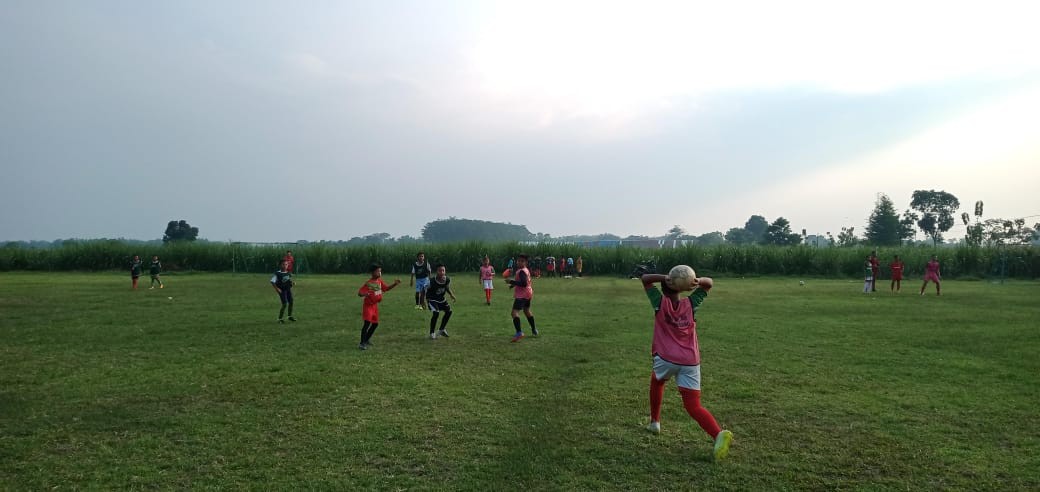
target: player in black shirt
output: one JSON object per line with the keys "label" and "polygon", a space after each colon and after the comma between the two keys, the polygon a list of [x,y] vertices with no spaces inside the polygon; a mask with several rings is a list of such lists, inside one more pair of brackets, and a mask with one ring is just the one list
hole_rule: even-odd
{"label": "player in black shirt", "polygon": [[135,255],[130,265],[132,282],[132,287],[135,291],[137,289],[138,279],[142,272],[142,262],[139,256]]}
{"label": "player in black shirt", "polygon": [[431,268],[429,263],[426,259],[424,252],[418,252],[416,261],[412,267],[410,281],[410,287],[414,282],[415,290],[415,310],[422,310],[426,305],[425,293],[426,289],[429,284],[429,277],[431,273]]}
{"label": "player in black shirt", "polygon": [[162,268],[161,264],[157,256],[153,256],[150,267],[150,274],[151,278],[150,289],[154,289],[155,284],[158,283],[160,289],[165,288],[159,277],[161,272]]}
{"label": "player in black shirt", "polygon": [[425,292],[426,300],[432,313],[429,329],[430,339],[436,339],[435,327],[440,313],[443,312],[444,316],[441,322],[439,332],[440,336],[447,337],[449,336],[446,330],[446,326],[452,314],[451,306],[445,298],[445,295],[451,296],[452,301],[456,301],[456,297],[451,289],[450,284],[451,280],[446,275],[446,268],[443,264],[439,264],[435,267],[436,275],[429,284]]}
{"label": "player in black shirt", "polygon": [[281,303],[281,307],[278,319],[278,323],[284,323],[283,317],[288,306],[288,320],[294,322],[298,320],[293,316],[293,300],[292,289],[294,282],[291,273],[287,271],[289,261],[282,261],[281,265],[281,269],[275,272],[270,281],[279,296]]}

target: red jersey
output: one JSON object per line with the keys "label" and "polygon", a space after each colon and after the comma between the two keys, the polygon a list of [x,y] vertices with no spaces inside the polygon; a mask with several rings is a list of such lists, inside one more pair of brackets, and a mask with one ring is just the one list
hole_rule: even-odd
{"label": "red jersey", "polygon": [[380,278],[374,278],[369,280],[359,289],[358,294],[363,296],[363,301],[362,320],[374,323],[379,323],[379,316],[378,303],[382,301],[383,292],[390,287]]}
{"label": "red jersey", "polygon": [[900,261],[895,261],[889,264],[892,276],[892,280],[902,280],[903,276],[904,264]]}
{"label": "red jersey", "polygon": [[292,273],[295,261],[293,256],[291,255],[286,255],[283,259],[283,261],[287,263],[286,270],[286,272]]}

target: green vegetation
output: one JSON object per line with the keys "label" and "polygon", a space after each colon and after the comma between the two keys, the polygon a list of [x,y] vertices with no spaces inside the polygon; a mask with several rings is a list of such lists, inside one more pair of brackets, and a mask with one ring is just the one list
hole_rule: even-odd
{"label": "green vegetation", "polygon": [[[297,269],[303,273],[359,274],[366,272],[373,261],[381,262],[388,271],[407,271],[419,250],[425,251],[432,262],[444,262],[450,271],[477,271],[481,259],[487,254],[501,271],[510,257],[525,251],[533,257],[583,256],[585,271],[594,275],[625,276],[639,263],[653,259],[660,265],[689,264],[708,275],[756,276],[761,275],[796,275],[818,277],[845,278],[859,276],[863,262],[873,248],[867,246],[843,248],[817,248],[803,245],[786,247],[751,245],[686,246],[673,249],[648,249],[633,247],[589,247],[576,244],[540,243],[536,244],[465,242],[440,244],[409,244],[348,246],[328,243],[309,243],[290,246],[297,259]],[[282,245],[252,246],[243,244],[182,241],[163,245],[145,246],[113,240],[71,241],[59,248],[39,249],[11,246],[0,248],[0,271],[98,271],[126,269],[132,255],[159,255],[167,271],[190,271],[267,273],[274,270],[289,247]],[[920,275],[931,254],[939,254],[944,278],[975,278],[1000,277],[1003,270],[1009,278],[1040,279],[1040,250],[1027,246],[938,248],[905,246],[879,250],[884,276],[892,256],[898,254],[906,263],[908,276]]]}
{"label": "green vegetation", "polygon": [[651,311],[637,281],[613,277],[537,280],[534,310],[543,336],[511,344],[506,290],[499,285],[493,307],[486,307],[475,275],[455,276],[459,299],[447,339],[427,340],[428,313],[415,311],[407,283],[386,295],[372,350],[358,351],[360,301],[354,294],[364,278],[354,275],[304,275],[296,290],[298,323],[282,326],[273,323],[279,305],[266,275],[188,274],[165,276],[166,289],[130,291],[126,274],[22,273],[0,274],[0,490],[84,489],[446,489],[491,490],[687,489],[698,490],[875,489],[1035,490],[1040,487],[1040,370],[1036,282],[944,282],[943,296],[917,296],[918,281],[906,281],[903,293],[860,294],[861,280],[763,279],[716,278],[716,287],[699,312],[705,406],[737,436],[729,458],[718,465],[710,460],[711,441],[684,412],[673,384],[666,391],[661,435],[646,434]]}

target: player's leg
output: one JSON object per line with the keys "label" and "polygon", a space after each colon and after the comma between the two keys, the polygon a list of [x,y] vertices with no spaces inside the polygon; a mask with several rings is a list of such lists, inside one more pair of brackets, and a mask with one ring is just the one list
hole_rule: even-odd
{"label": "player's leg", "polygon": [[359,345],[359,349],[364,350],[368,347],[366,345],[367,337],[367,332],[370,325],[370,322],[366,320],[363,321],[363,326],[361,330],[361,335]]}
{"label": "player's leg", "polygon": [[521,323],[519,318],[519,314],[522,309],[522,305],[519,303],[520,299],[514,299],[514,303],[511,312],[511,317],[515,332],[511,342],[517,342],[525,336],[521,328]]}
{"label": "player's leg", "polygon": [[936,293],[937,295],[941,295],[940,288],[941,290],[941,285],[939,280],[935,280],[934,283],[935,283]]}
{"label": "player's leg", "polygon": [[136,277],[132,277],[132,287],[135,291],[137,289],[138,283],[138,277],[134,276]]}
{"label": "player's leg", "polygon": [[449,304],[445,303],[443,307],[444,316],[440,324],[439,335],[445,337],[450,337],[446,330],[446,326],[448,322],[452,315],[452,311]]}
{"label": "player's leg", "polygon": [[537,337],[539,334],[535,324],[535,318],[530,308],[530,300],[527,300],[527,305],[524,309],[524,313],[530,327],[531,327],[532,335]]}
{"label": "player's leg", "polygon": [[435,330],[437,323],[438,318],[440,314],[439,311],[431,306],[431,310],[432,312],[430,321],[429,326],[429,336],[432,340],[436,338]]}
{"label": "player's leg", "polygon": [[365,333],[364,342],[365,346],[370,345],[370,341],[379,324],[378,322],[370,322],[368,328],[367,332]]}
{"label": "player's leg", "polygon": [[293,322],[297,321],[293,314],[294,300],[291,288],[285,290],[288,310],[287,315],[288,313],[288,320]]}

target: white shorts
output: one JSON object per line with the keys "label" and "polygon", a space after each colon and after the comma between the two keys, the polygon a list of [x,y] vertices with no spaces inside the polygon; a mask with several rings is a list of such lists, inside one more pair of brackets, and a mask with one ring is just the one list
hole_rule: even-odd
{"label": "white shorts", "polygon": [[658,381],[664,381],[674,376],[678,387],[700,391],[700,369],[699,365],[690,366],[674,364],[663,359],[659,356],[655,355],[653,359],[653,372]]}
{"label": "white shorts", "polygon": [[483,288],[484,289],[489,290],[493,289],[493,280],[489,279],[485,279],[487,280],[482,280]]}

